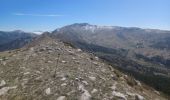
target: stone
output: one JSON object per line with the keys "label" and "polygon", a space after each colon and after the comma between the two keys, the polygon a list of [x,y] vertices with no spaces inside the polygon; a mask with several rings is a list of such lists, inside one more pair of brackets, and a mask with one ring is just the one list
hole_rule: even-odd
{"label": "stone", "polygon": [[80,100],[90,100],[91,98],[91,97],[90,93],[86,90],[82,84],[79,84],[79,90],[83,92],[80,98]]}
{"label": "stone", "polygon": [[25,72],[24,75],[26,75],[30,74],[30,72]]}
{"label": "stone", "polygon": [[4,87],[0,89],[0,96],[6,94],[10,89],[14,89],[18,87],[14,86],[12,87]]}
{"label": "stone", "polygon": [[95,59],[98,60],[100,59],[96,56]]}
{"label": "stone", "polygon": [[51,89],[49,88],[48,87],[45,91],[46,94],[49,95],[51,94]]}
{"label": "stone", "polygon": [[97,89],[93,89],[91,92],[92,94],[98,92],[98,90]]}
{"label": "stone", "polygon": [[6,83],[3,79],[0,84],[0,87],[2,87],[6,85]]}
{"label": "stone", "polygon": [[67,62],[63,60],[62,63],[66,63]]}
{"label": "stone", "polygon": [[66,83],[62,83],[61,86],[66,86],[67,84]]}
{"label": "stone", "polygon": [[66,96],[61,96],[56,99],[58,100],[66,100]]}
{"label": "stone", "polygon": [[113,90],[112,95],[120,98],[123,100],[127,100],[126,96],[123,94],[119,92],[115,91],[114,92]]}
{"label": "stone", "polygon": [[77,49],[78,53],[79,52],[83,51],[81,49]]}
{"label": "stone", "polygon": [[117,86],[116,88],[117,83],[114,83],[113,86],[109,87],[113,90],[116,90]]}
{"label": "stone", "polygon": [[96,79],[96,77],[90,76],[89,75],[90,80],[95,81]]}
{"label": "stone", "polygon": [[136,100],[144,100],[146,99],[142,96],[138,94],[136,94]]}
{"label": "stone", "polygon": [[85,83],[83,84],[88,85],[88,82],[86,81],[82,81],[82,83]]}
{"label": "stone", "polygon": [[62,77],[61,80],[61,81],[65,81],[66,79],[66,77]]}

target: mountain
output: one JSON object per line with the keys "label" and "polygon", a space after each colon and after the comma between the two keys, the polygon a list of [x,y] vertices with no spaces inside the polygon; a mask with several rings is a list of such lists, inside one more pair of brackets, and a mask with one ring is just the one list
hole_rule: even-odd
{"label": "mountain", "polygon": [[36,35],[32,33],[29,33],[18,30],[14,31],[7,32],[1,31],[0,32],[0,51],[10,50],[20,48],[27,44],[28,43],[35,37],[36,37]]}
{"label": "mountain", "polygon": [[70,42],[73,45],[86,51],[94,53],[97,56],[107,61],[114,66],[120,70],[135,77],[136,78],[157,89],[157,90],[162,91],[167,94],[170,95],[170,43],[170,31],[161,30],[153,29],[144,29],[133,27],[129,27],[107,26],[103,26],[91,25],[87,23],[78,23],[70,25],[54,30],[51,35],[61,40],[66,42]]}
{"label": "mountain", "polygon": [[[147,55],[141,51],[140,50],[140,49],[145,48],[145,49],[148,48],[148,50],[153,49],[157,50],[157,51],[161,49],[162,50],[170,50],[170,40],[169,42],[170,36],[170,31],[166,31],[153,29],[144,29],[132,27],[128,28],[128,27],[107,26],[103,26],[91,25],[87,23],[84,23],[80,24],[76,23],[76,24],[69,25],[59,29],[56,30],[52,33],[56,34],[61,37],[68,36],[66,37],[71,37],[72,41],[80,41],[78,40],[84,41],[90,44],[94,44],[105,47],[112,48],[121,48],[133,50],[142,54],[143,54]],[[153,54],[148,54],[148,56],[153,56]],[[168,58],[170,57],[165,56]],[[157,54],[156,52],[155,55]]]}
{"label": "mountain", "polygon": [[43,35],[39,36],[30,43],[22,48],[8,52],[9,51],[0,52],[0,99],[3,100],[168,100],[163,97],[161,93],[153,89],[134,79],[134,78],[122,73],[114,68],[106,62],[92,54],[85,52],[80,49],[76,48],[68,42],[63,42],[60,40],[55,38],[49,33],[44,33]]}

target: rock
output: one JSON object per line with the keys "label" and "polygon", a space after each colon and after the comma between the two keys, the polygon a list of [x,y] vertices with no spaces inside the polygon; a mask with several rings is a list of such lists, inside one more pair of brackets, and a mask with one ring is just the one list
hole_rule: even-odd
{"label": "rock", "polygon": [[57,49],[55,50],[61,51],[65,50],[65,48],[64,50],[62,46],[61,48],[59,47],[54,49]]}
{"label": "rock", "polygon": [[145,100],[144,97],[138,94],[134,93],[127,92],[127,96],[128,95],[132,97],[135,97],[135,100]]}
{"label": "rock", "polygon": [[126,78],[128,78],[128,76],[126,75],[123,76]]}
{"label": "rock", "polygon": [[51,61],[47,61],[47,63],[54,63]]}
{"label": "rock", "polygon": [[95,59],[98,61],[99,59],[96,55]]}
{"label": "rock", "polygon": [[74,60],[76,60],[76,58],[74,57],[71,58]]}
{"label": "rock", "polygon": [[106,71],[106,69],[102,68],[101,70],[104,74]]}
{"label": "rock", "polygon": [[52,50],[48,50],[48,52],[49,54],[53,52]]}
{"label": "rock", "polygon": [[28,79],[23,79],[21,84],[24,89],[25,87],[25,85],[28,81]]}
{"label": "rock", "polygon": [[79,52],[83,51],[81,49],[77,49],[78,53]]}
{"label": "rock", "polygon": [[74,62],[78,64],[81,63],[79,61],[75,60]]}
{"label": "rock", "polygon": [[52,51],[54,50],[50,47],[46,47],[46,50],[51,51]]}
{"label": "rock", "polygon": [[57,44],[59,43],[55,42],[56,45],[59,45]]}
{"label": "rock", "polygon": [[31,46],[30,51],[34,51],[34,48],[32,47]]}
{"label": "rock", "polygon": [[97,62],[93,62],[94,65],[98,65],[98,63]]}
{"label": "rock", "polygon": [[127,92],[126,93],[127,95],[133,97],[137,95],[135,93]]}
{"label": "rock", "polygon": [[62,84],[60,85],[62,86],[66,86],[68,84],[64,83]]}
{"label": "rock", "polygon": [[117,83],[114,83],[113,86],[109,87],[113,90],[116,90],[116,87]]}
{"label": "rock", "polygon": [[61,96],[56,99],[58,100],[66,100],[66,96]]}
{"label": "rock", "polygon": [[120,80],[124,81],[126,79],[123,77],[124,76],[120,77]]}
{"label": "rock", "polygon": [[144,100],[146,99],[142,96],[138,94],[136,94],[136,100]]}
{"label": "rock", "polygon": [[5,66],[6,64],[5,60],[4,62],[1,63]]}
{"label": "rock", "polygon": [[135,80],[137,84],[137,85],[141,86],[143,85],[139,82],[141,81]]}
{"label": "rock", "polygon": [[66,77],[62,77],[61,80],[61,81],[65,81],[66,79]]}
{"label": "rock", "polygon": [[62,63],[66,63],[67,62],[63,60]]}
{"label": "rock", "polygon": [[159,95],[160,95],[160,92],[155,90],[154,92]]}
{"label": "rock", "polygon": [[49,95],[51,94],[51,89],[49,88],[48,87],[45,91],[46,94]]}
{"label": "rock", "polygon": [[126,96],[123,94],[119,92],[114,91],[113,90],[112,95],[120,98],[124,100],[127,100]]}
{"label": "rock", "polygon": [[85,89],[83,85],[79,84],[79,91],[80,89],[83,93],[80,98],[80,100],[90,100],[91,96],[89,92]]}
{"label": "rock", "polygon": [[92,94],[98,92],[98,90],[97,89],[93,89],[91,92]]}
{"label": "rock", "polygon": [[78,81],[82,81],[84,79],[81,77],[76,77],[75,80]]}
{"label": "rock", "polygon": [[30,74],[30,72],[25,72],[24,75],[26,75]]}
{"label": "rock", "polygon": [[78,81],[79,81],[79,78],[76,77],[75,80]]}
{"label": "rock", "polygon": [[0,87],[2,87],[6,85],[6,83],[3,79],[0,84]]}
{"label": "rock", "polygon": [[90,100],[91,96],[88,91],[83,91],[85,92],[81,95],[80,100]]}
{"label": "rock", "polygon": [[89,75],[90,80],[95,81],[96,79],[96,77],[90,76]]}
{"label": "rock", "polygon": [[77,91],[73,90],[67,93],[68,96]]}
{"label": "rock", "polygon": [[4,87],[0,89],[0,96],[6,94],[10,89],[14,89],[18,87],[14,86],[12,87]]}
{"label": "rock", "polygon": [[82,83],[85,83],[83,84],[88,85],[88,82],[86,81],[82,81]]}
{"label": "rock", "polygon": [[38,71],[34,71],[38,74],[42,73],[39,71]]}
{"label": "rock", "polygon": [[74,52],[70,50],[66,50],[68,51],[70,55],[74,54]]}
{"label": "rock", "polygon": [[5,61],[9,59],[7,57],[3,57],[3,61]]}
{"label": "rock", "polygon": [[41,48],[40,50],[39,48],[39,52],[41,52],[45,51],[45,48]]}

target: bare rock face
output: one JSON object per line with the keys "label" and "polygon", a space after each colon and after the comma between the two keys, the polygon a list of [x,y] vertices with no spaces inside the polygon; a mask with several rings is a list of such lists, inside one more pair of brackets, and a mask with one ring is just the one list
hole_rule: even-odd
{"label": "bare rock face", "polygon": [[0,53],[0,56],[6,56],[8,59],[5,65],[0,60],[0,100],[153,100],[157,99],[161,100],[165,100],[167,99],[158,94],[154,92],[154,90],[150,88],[146,88],[142,83],[138,84],[134,84],[133,86],[128,84],[130,80],[126,80],[131,77],[125,75],[112,67],[106,63],[102,62],[99,58],[91,54],[86,53],[79,49],[72,48],[71,46],[60,41],[52,39],[47,36],[42,37],[44,38],[40,38],[28,46],[27,47],[9,52],[4,52]]}

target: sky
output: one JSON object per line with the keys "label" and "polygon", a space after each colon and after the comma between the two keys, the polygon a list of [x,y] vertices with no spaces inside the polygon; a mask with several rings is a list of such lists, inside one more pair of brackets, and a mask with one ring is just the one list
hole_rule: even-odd
{"label": "sky", "polygon": [[170,30],[170,0],[0,0],[0,30],[3,31],[20,30],[32,32],[33,31],[52,31],[56,29],[69,24],[78,23],[87,23],[99,25],[114,26],[134,27],[149,28],[157,29]]}

